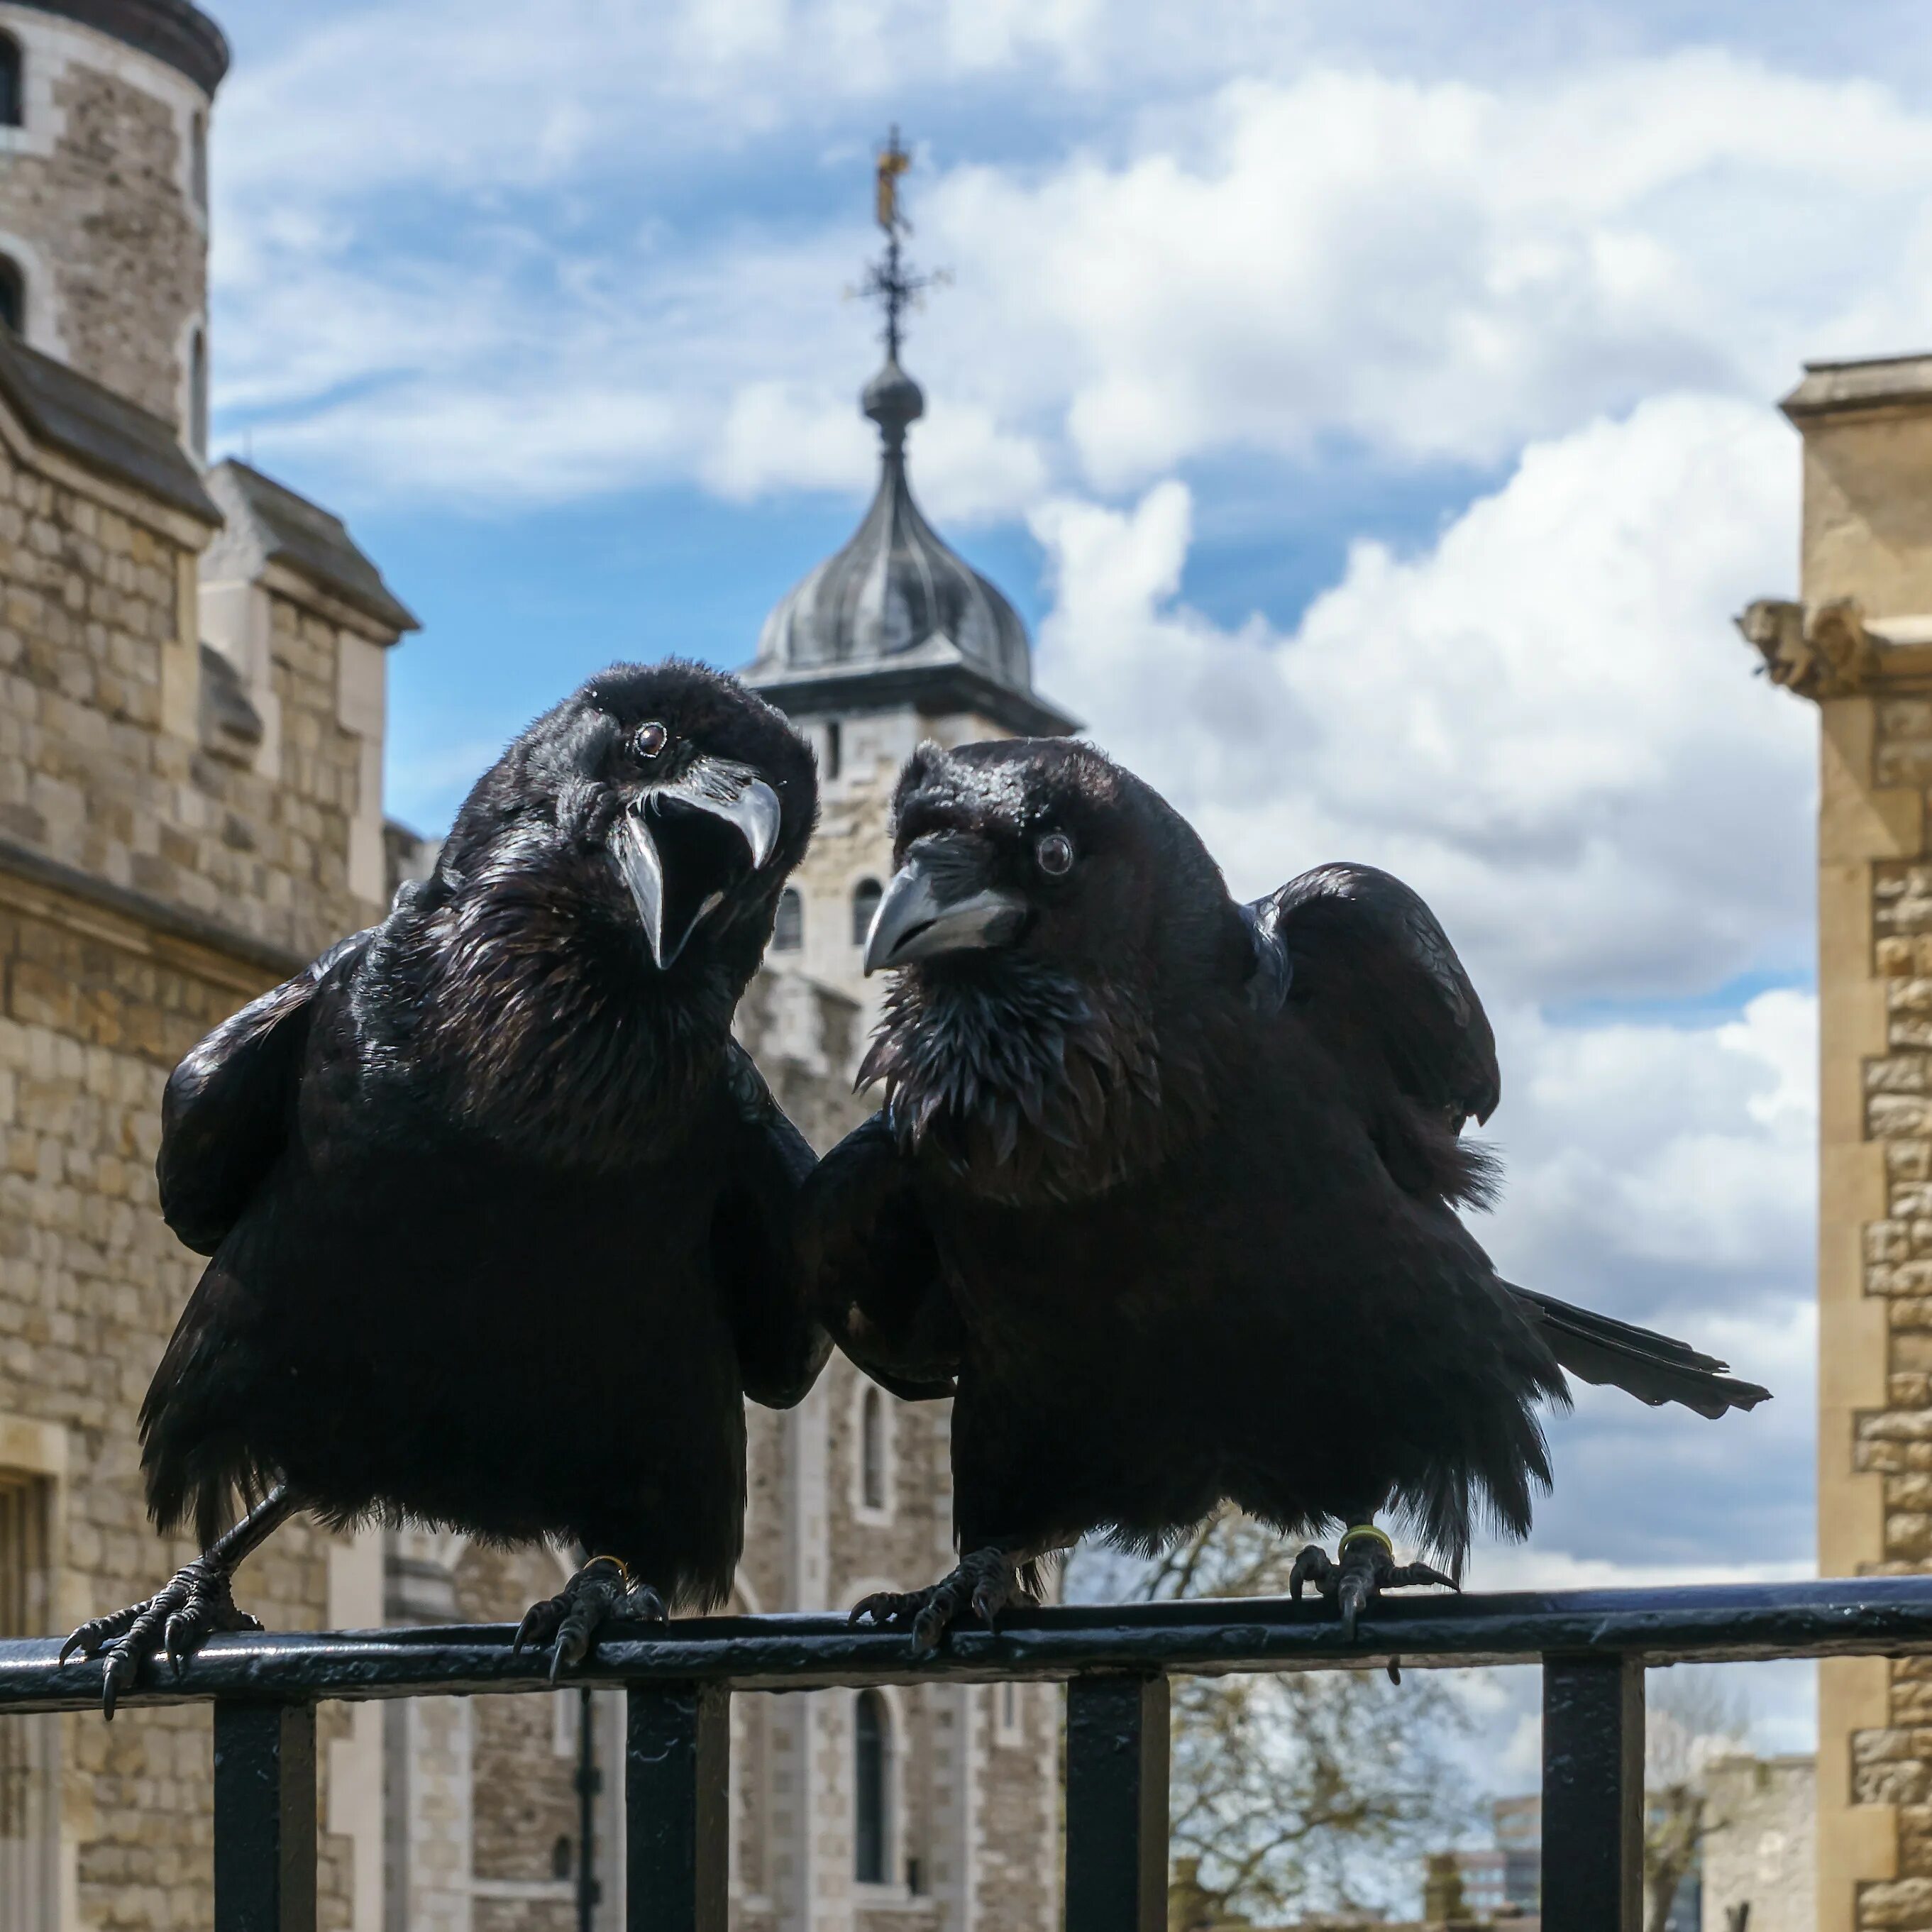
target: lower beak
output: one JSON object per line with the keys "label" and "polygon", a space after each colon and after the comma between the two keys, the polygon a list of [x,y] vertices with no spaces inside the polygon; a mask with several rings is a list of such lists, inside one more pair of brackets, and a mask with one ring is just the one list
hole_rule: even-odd
{"label": "lower beak", "polygon": [[777,794],[751,768],[729,760],[700,758],[676,780],[650,788],[619,818],[610,836],[610,849],[639,913],[655,963],[662,970],[673,964],[698,928],[724,900],[722,888],[709,892],[674,932],[666,929],[669,895],[662,850],[647,821],[651,813],[674,803],[705,813],[733,826],[745,840],[754,873],[762,868],[776,847],[783,813]]}
{"label": "lower beak", "polygon": [[864,974],[956,951],[995,949],[1010,943],[1024,922],[1028,907],[1018,894],[976,883],[956,863],[934,862],[940,855],[915,854],[896,874],[877,908],[866,937],[863,960]]}

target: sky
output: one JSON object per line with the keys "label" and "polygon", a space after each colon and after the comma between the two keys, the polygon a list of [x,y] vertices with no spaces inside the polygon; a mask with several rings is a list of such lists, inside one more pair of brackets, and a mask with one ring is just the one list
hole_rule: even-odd
{"label": "sky", "polygon": [[[854,526],[876,462],[855,394],[877,361],[876,318],[848,296],[872,253],[870,157],[896,122],[917,159],[906,186],[915,261],[948,275],[910,322],[906,361],[930,399],[910,446],[914,486],[943,531],[1008,591],[1034,628],[1038,685],[1194,819],[1244,896],[1336,857],[1388,866],[1430,899],[1480,988],[1499,1033],[1506,1097],[1486,1130],[1508,1162],[1504,1203],[1478,1231],[1510,1277],[1695,1340],[1777,1391],[1769,1407],[1716,1424],[1589,1390],[1552,1428],[1558,1479],[1528,1549],[1479,1551],[1472,1587],[1801,1576],[1814,1565],[1814,714],[1759,678],[1730,620],[1751,597],[1796,592],[1798,443],[1774,407],[1808,358],[1910,351],[1932,340],[1932,48],[1904,1],[1522,5],[1506,0],[221,0],[237,57],[214,128],[214,441],[340,511],[425,626],[392,658],[389,808],[430,832],[520,724],[603,663],[674,651],[742,664],[770,604]],[[1808,1677],[1754,1674],[1760,1742],[1788,1748],[1808,1735]],[[1520,1697],[1504,1712],[1519,1785],[1534,1781],[1533,1721]]]}

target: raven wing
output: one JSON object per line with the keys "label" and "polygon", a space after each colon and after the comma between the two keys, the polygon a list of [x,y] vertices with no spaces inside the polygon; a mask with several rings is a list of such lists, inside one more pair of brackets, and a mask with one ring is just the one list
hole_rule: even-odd
{"label": "raven wing", "polygon": [[870,1116],[826,1156],[806,1184],[800,1251],[820,1316],[848,1357],[889,1392],[908,1401],[951,1396],[964,1351],[964,1329],[941,1277],[937,1247],[920,1208],[910,1172],[884,1112]]}
{"label": "raven wing", "polygon": [[[1396,1183],[1414,1195],[1486,1203],[1494,1182],[1487,1157],[1456,1138],[1468,1118],[1485,1121],[1500,1100],[1500,1078],[1492,1030],[1473,986],[1442,928],[1420,897],[1390,875],[1370,867],[1340,863],[1316,868],[1242,910],[1256,940],[1256,968],[1250,994],[1263,1010],[1298,1006],[1326,1049],[1354,1072],[1367,1093],[1392,1084],[1401,1103],[1370,1123],[1378,1150]],[[1563,1368],[1590,1383],[1616,1386],[1652,1406],[1674,1401],[1710,1418],[1768,1399],[1767,1390],[1727,1376],[1727,1365],[1668,1336],[1571,1306],[1538,1292],[1499,1282]]]}
{"label": "raven wing", "polygon": [[711,1226],[711,1253],[736,1343],[745,1394],[775,1409],[791,1407],[808,1394],[830,1353],[830,1342],[813,1312],[797,1258],[797,1220],[802,1189],[817,1162],[812,1149],[776,1101],[749,1055],[733,1040],[728,1042],[726,1073],[733,1138],[729,1180],[719,1197]]}
{"label": "raven wing", "polygon": [[1458,1132],[1468,1117],[1485,1121],[1500,1100],[1500,1077],[1492,1031],[1474,988],[1442,926],[1421,897],[1390,874],[1366,866],[1335,862],[1313,868],[1242,910],[1256,940],[1258,970],[1251,990],[1258,1003],[1303,1004],[1330,1049],[1349,1058],[1378,1058],[1404,1096]]}
{"label": "raven wing", "polygon": [[162,1102],[162,1136],[155,1166],[164,1219],[186,1246],[212,1256],[241,1216],[286,1144],[316,997],[326,976],[361,956],[373,928],[338,942],[300,974],[264,994],[207,1034],[181,1061],[166,1082]]}

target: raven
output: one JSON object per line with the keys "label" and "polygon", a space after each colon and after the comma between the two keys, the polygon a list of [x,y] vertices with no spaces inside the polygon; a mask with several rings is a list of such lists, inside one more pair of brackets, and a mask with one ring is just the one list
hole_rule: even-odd
{"label": "raven", "polygon": [[[148,1509],[164,1533],[193,1516],[204,1552],[148,1600],[82,1625],[62,1652],[106,1650],[106,1709],[160,1648],[178,1663],[214,1631],[260,1628],[232,1602],[233,1566],[298,1510],[339,1528],[371,1516],[420,1520],[502,1543],[567,1537],[595,1553],[556,1598],[531,1609],[518,1640],[556,1641],[552,1668],[580,1658],[605,1617],[721,1600],[740,1553],[745,1490],[744,1396],[782,1408],[805,1395],[830,1349],[794,1266],[794,1215],[812,1154],[728,1033],[734,1008],[770,938],[779,892],[811,836],[818,797],[811,752],[778,713],[728,676],[675,661],[607,670],[527,728],[470,793],[428,881],[403,886],[388,915],[224,1022],[189,1053],[166,1083],[158,1172],[163,1214],[186,1245],[212,1257],[161,1359],[140,1414]],[[218,1538],[238,1492],[250,1513]]]}
{"label": "raven", "polygon": [[[1458,1580],[1478,1512],[1520,1538],[1550,1474],[1537,1406],[1568,1403],[1564,1371],[1713,1417],[1767,1396],[1684,1345],[1502,1282],[1454,1209],[1486,1203],[1495,1182],[1492,1157],[1458,1136],[1498,1103],[1500,1081],[1489,1022],[1450,941],[1420,898],[1389,874],[1360,865],[1324,865],[1251,906],[1236,904],[1198,835],[1154,790],[1088,745],[1056,739],[920,748],[901,776],[893,802],[896,866],[866,940],[865,968],[898,969],[860,1078],[884,1083],[885,1106],[829,1154],[806,1185],[800,1253],[822,1318],[856,1364],[904,1397],[951,1395],[957,1570],[931,1589],[868,1597],[854,1618],[912,1628],[922,1651],[970,1609],[986,1619],[1028,1594],[1030,1562],[1096,1529],[1149,1550],[1228,1501],[1287,1534],[1342,1533],[1336,1559],[1311,1544],[1291,1578],[1336,1599],[1348,1630],[1384,1586]],[[1413,1536],[1431,1562],[1397,1566],[1382,1514]]]}

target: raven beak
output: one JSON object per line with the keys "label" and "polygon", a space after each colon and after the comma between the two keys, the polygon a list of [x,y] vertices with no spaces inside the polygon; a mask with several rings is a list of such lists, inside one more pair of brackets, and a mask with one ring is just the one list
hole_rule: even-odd
{"label": "raven beak", "polygon": [[752,768],[733,761],[700,757],[677,779],[649,788],[618,819],[611,832],[610,848],[643,922],[654,962],[662,970],[673,964],[700,924],[724,900],[723,890],[710,892],[675,932],[666,934],[668,889],[662,853],[647,821],[650,814],[675,803],[704,813],[734,826],[746,843],[754,873],[763,868],[776,845],[783,814],[777,794]]}
{"label": "raven beak", "polygon": [[1027,916],[1027,904],[1018,895],[980,883],[980,855],[962,849],[962,844],[934,835],[916,842],[907,862],[894,876],[875,911],[866,938],[863,960],[864,974],[952,952],[998,948],[1016,938]]}

